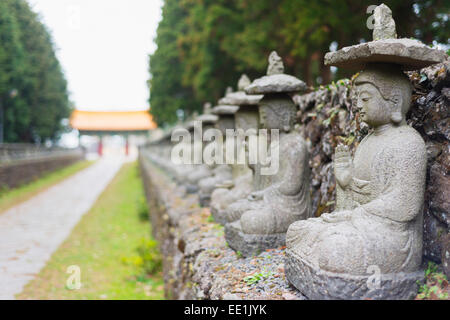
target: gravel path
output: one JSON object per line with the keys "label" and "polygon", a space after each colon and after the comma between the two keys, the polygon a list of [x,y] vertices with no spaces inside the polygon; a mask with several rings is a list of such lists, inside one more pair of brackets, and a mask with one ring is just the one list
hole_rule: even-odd
{"label": "gravel path", "polygon": [[105,188],[123,164],[125,158],[117,157],[105,157],[80,172],[43,192],[29,200],[14,207],[5,212],[0,214],[0,299],[14,299],[15,295],[21,292],[25,284],[31,280],[44,266],[53,253],[68,236],[73,228],[84,214],[88,211]]}

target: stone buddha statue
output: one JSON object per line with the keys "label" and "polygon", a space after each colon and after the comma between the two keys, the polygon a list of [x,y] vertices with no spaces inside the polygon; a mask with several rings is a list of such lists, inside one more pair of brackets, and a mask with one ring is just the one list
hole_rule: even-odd
{"label": "stone buddha statue", "polygon": [[[236,138],[236,159],[235,163],[231,165],[232,169],[232,181],[226,181],[212,192],[211,199],[211,212],[216,222],[224,224],[228,221],[224,219],[228,205],[240,199],[247,197],[253,189],[253,175],[252,171],[248,165],[248,159],[246,159],[245,152],[246,139],[248,140],[249,135],[256,135],[259,125],[258,103],[262,97],[261,95],[247,95],[243,90],[251,84],[250,80],[246,75],[242,75],[238,83],[238,91],[227,94],[224,98],[219,101],[220,104],[229,105],[237,105],[239,108],[234,115],[235,121],[235,127],[237,131]],[[240,159],[243,159],[245,163],[241,163]]]}
{"label": "stone buddha statue", "polygon": [[[230,247],[246,256],[256,254],[267,249],[285,245],[285,234],[289,225],[295,221],[311,217],[311,211],[309,187],[309,179],[310,171],[308,163],[309,159],[306,143],[299,133],[293,130],[296,113],[296,107],[288,93],[301,91],[305,89],[305,84],[297,78],[284,74],[284,67],[280,57],[273,51],[269,58],[269,68],[266,76],[256,80],[246,88],[247,94],[263,94],[263,98],[259,103],[260,121],[263,128],[279,132],[279,138],[269,142],[268,163],[258,163],[253,166],[257,183],[256,189],[245,199],[239,200],[228,207],[226,219],[230,222],[225,225],[225,236]],[[265,174],[263,169],[274,164],[276,160],[279,169],[269,174]]]}
{"label": "stone buddha statue", "polygon": [[[188,193],[194,193],[198,191],[198,182],[203,179],[211,176],[213,173],[209,166],[203,163],[192,165],[192,169],[186,176],[185,181],[182,183],[186,184],[186,188]],[[201,122],[201,131],[196,133],[201,136],[207,130],[214,127],[218,120],[218,116],[211,113],[212,107],[210,102],[204,104],[203,109],[203,114],[196,118],[195,120]],[[203,153],[203,143],[193,143],[192,150],[193,148],[193,153]],[[194,123],[192,121],[190,126],[194,127]],[[194,130],[198,130],[200,128],[194,128]],[[199,138],[202,140],[202,137]]]}
{"label": "stone buddha statue", "polygon": [[[175,177],[178,183],[186,187],[187,192],[189,188],[189,178],[196,175],[200,180],[201,178],[211,174],[207,169],[205,169],[201,163],[196,163],[195,159],[201,159],[203,150],[202,141],[202,132],[214,126],[218,119],[216,115],[211,114],[210,109],[210,104],[206,103],[204,106],[204,111],[202,115],[197,115],[185,125],[182,128],[188,131],[191,138],[181,143],[185,143],[184,149],[190,149],[190,163],[183,163],[175,166]],[[198,141],[193,141],[198,138]]]}
{"label": "stone buddha statue", "polygon": [[[165,156],[162,160],[165,166],[171,168],[168,170],[176,181],[182,183],[190,173],[193,169],[193,165],[190,163],[178,163],[176,164],[172,162],[170,156]],[[173,128],[171,132],[171,137],[177,137],[181,135],[187,131],[191,136],[194,130],[194,126],[189,123],[185,125],[178,125]],[[183,146],[184,149],[189,149],[189,151],[192,155],[192,149],[193,145],[189,142],[184,140],[180,142],[180,146]],[[171,150],[175,142],[171,141],[169,150]]]}
{"label": "stone buddha statue", "polygon": [[[200,205],[204,207],[209,206],[212,193],[216,187],[216,186],[229,181],[232,180],[232,170],[230,165],[213,162],[208,166],[212,172],[210,176],[202,179],[198,182],[199,196]],[[224,138],[224,142],[222,146],[224,155],[226,151],[225,147],[226,145],[226,129],[235,129],[234,115],[239,107],[234,105],[220,105],[220,104],[212,109],[212,113],[218,116],[218,120],[215,125],[215,128],[219,130]],[[214,140],[210,143],[218,145],[218,141]],[[227,89],[228,95],[231,91],[231,89]]]}
{"label": "stone buddha statue", "polygon": [[[383,30],[375,30],[378,39],[371,43],[350,47],[326,55],[326,64],[350,67],[353,60],[356,67],[364,70],[354,81],[355,98],[362,120],[374,129],[360,143],[353,158],[346,146],[339,145],[335,150],[334,167],[337,190],[335,212],[323,214],[319,217],[293,223],[289,228],[286,237],[286,278],[305,295],[313,299],[394,299],[411,298],[417,294],[416,281],[424,277],[420,269],[422,256],[422,217],[427,159],[424,141],[418,133],[406,124],[405,117],[410,105],[412,88],[408,78],[402,71],[418,64],[428,64],[425,60],[431,57],[433,49],[412,42],[408,39],[382,38],[395,36],[395,23],[392,31],[392,16],[389,8],[382,4],[375,11],[376,25],[384,26]],[[388,24],[377,24],[377,19],[389,20]],[[394,56],[400,52],[401,57]]]}

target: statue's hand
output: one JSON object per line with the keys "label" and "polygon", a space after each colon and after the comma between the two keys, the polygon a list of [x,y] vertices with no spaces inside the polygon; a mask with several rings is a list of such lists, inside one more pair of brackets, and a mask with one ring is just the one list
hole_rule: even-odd
{"label": "statue's hand", "polygon": [[350,183],[352,178],[352,173],[353,165],[352,161],[351,154],[347,146],[341,144],[336,147],[334,165],[334,169],[336,180],[344,190]]}
{"label": "statue's hand", "polygon": [[248,200],[251,201],[253,201],[262,200],[263,198],[264,193],[260,191],[256,191],[249,194],[251,195],[248,196]]}
{"label": "statue's hand", "polygon": [[336,211],[338,212],[328,213],[323,214],[319,217],[325,222],[330,223],[334,223],[338,222],[347,221],[351,219],[351,211]]}

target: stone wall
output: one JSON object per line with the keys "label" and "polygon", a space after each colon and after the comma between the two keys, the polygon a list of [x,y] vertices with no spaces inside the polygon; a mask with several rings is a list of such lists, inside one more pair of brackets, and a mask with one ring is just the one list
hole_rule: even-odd
{"label": "stone wall", "polygon": [[84,157],[84,153],[82,149],[48,149],[42,148],[38,149],[33,146],[6,146],[0,146],[0,188],[14,188],[39,178],[44,174],[58,169],[67,166],[80,160]]}
{"label": "stone wall", "polygon": [[[197,194],[186,195],[183,187],[178,186],[167,174],[150,162],[145,150],[140,151],[140,166],[148,202],[153,235],[159,241],[163,259],[163,270],[165,285],[165,294],[168,299],[298,299],[305,299],[298,291],[289,285],[284,276],[284,250],[280,249],[269,250],[256,257],[244,258],[240,256],[227,246],[224,237],[224,230],[222,226],[211,221],[209,209],[199,207]],[[263,276],[265,280],[258,283],[252,283],[252,277]]]}
{"label": "stone wall", "polygon": [[[140,154],[142,173],[145,182],[155,238],[160,241],[164,260],[164,273],[167,297],[178,299],[194,298],[211,299],[304,299],[284,278],[283,250],[272,250],[251,258],[241,258],[227,246],[224,240],[222,227],[210,221],[209,208],[199,208],[197,195],[188,195],[163,172],[152,164],[146,154],[149,150],[142,148]],[[448,274],[450,267],[450,213],[449,142],[450,62],[424,69],[419,73],[409,73],[414,89],[412,105],[408,117],[408,123],[419,131],[427,145],[428,159],[427,182],[424,211],[424,259],[441,263]],[[315,216],[334,210],[335,184],[332,163],[334,150],[338,143],[345,143],[353,150],[368,132],[368,128],[360,122],[357,110],[352,110],[351,80],[342,80],[310,93],[292,97],[299,107],[298,118],[299,127],[310,146],[311,192]],[[266,277],[260,284],[248,284],[254,275]]]}

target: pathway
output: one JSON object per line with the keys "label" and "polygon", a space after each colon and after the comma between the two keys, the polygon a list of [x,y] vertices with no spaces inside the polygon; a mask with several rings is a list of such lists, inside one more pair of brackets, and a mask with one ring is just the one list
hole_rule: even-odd
{"label": "pathway", "polygon": [[14,299],[15,295],[21,292],[25,284],[31,280],[44,266],[53,253],[69,235],[71,231],[81,218],[91,207],[102,192],[119,170],[125,159],[121,157],[106,157],[101,159],[94,164],[78,173],[32,198],[0,214],[0,299]]}

